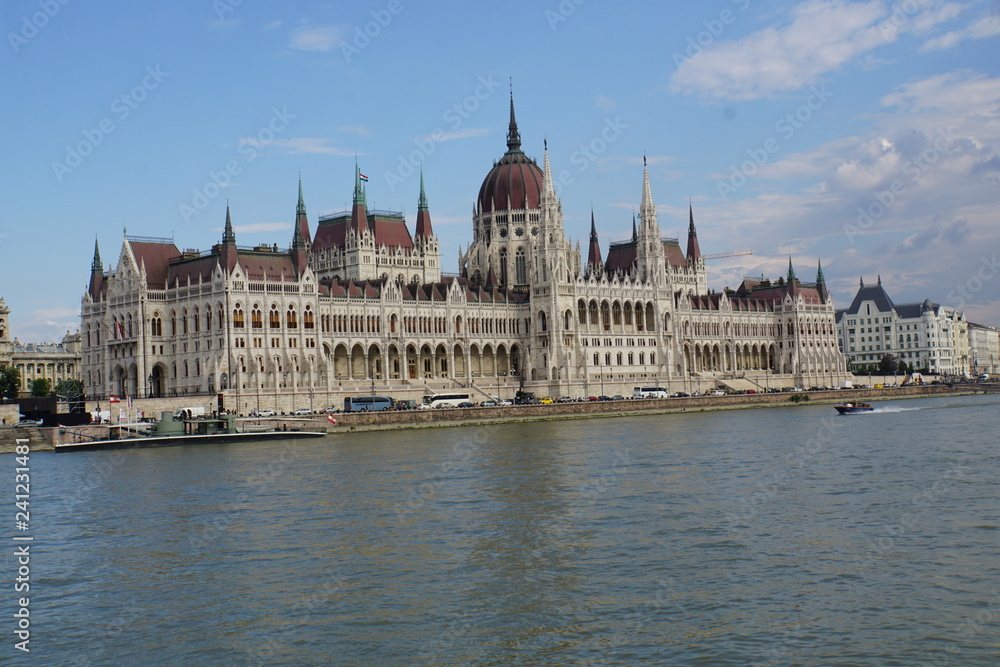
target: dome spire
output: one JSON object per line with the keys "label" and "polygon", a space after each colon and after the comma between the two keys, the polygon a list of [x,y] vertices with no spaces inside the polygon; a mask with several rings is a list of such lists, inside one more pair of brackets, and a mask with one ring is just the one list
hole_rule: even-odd
{"label": "dome spire", "polygon": [[420,181],[420,192],[418,202],[418,210],[416,219],[415,236],[419,238],[430,239],[433,235],[428,202],[425,192],[423,171],[421,166]]}
{"label": "dome spire", "polygon": [[697,234],[693,217],[693,207],[689,199],[689,227],[688,234],[687,257],[688,260],[698,260],[701,256],[700,249],[700,245],[698,241]]}
{"label": "dome spire", "polygon": [[226,218],[224,232],[222,242],[225,245],[235,245],[236,241],[235,234],[231,219],[229,204],[227,200]]}
{"label": "dome spire", "polygon": [[515,117],[514,104],[512,88],[512,80],[511,78],[510,89],[510,114],[509,127],[507,137],[507,145],[509,151],[520,151],[521,141]]}

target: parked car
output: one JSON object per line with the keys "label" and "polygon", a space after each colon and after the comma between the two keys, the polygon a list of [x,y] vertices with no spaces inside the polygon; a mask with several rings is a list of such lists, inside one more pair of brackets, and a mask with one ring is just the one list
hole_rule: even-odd
{"label": "parked car", "polygon": [[290,413],[294,416],[303,416],[312,415],[312,410],[306,408],[302,408]]}
{"label": "parked car", "polygon": [[503,399],[498,402],[498,405],[502,407],[512,406],[513,402],[509,400]]}
{"label": "parked car", "polygon": [[479,407],[496,407],[499,405],[498,401],[491,399],[481,402]]}
{"label": "parked car", "polygon": [[340,409],[335,406],[330,406],[326,408],[321,412],[328,414],[339,413]]}
{"label": "parked car", "polygon": [[575,399],[571,397],[565,396],[558,399],[558,403],[566,403],[575,402]]}
{"label": "parked car", "polygon": [[257,412],[255,416],[260,417],[275,417],[276,413],[274,410],[266,409]]}
{"label": "parked car", "polygon": [[13,426],[18,427],[40,426],[44,423],[40,420],[26,419],[22,419]]}
{"label": "parked car", "polygon": [[457,406],[459,408],[468,408],[475,407],[475,404],[471,402],[467,401],[462,401],[464,402],[460,402]]}
{"label": "parked car", "polygon": [[422,403],[418,405],[416,409],[421,410],[427,410],[432,409],[430,405],[426,403]]}

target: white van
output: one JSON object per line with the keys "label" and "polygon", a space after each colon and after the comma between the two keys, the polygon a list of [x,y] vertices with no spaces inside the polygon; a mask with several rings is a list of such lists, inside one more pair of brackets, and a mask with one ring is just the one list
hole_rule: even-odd
{"label": "white van", "polygon": [[652,386],[646,387],[634,387],[633,394],[633,399],[660,398],[668,398],[668,393],[665,388]]}
{"label": "white van", "polygon": [[186,407],[180,409],[173,414],[176,419],[192,419],[198,417],[206,416],[206,409],[202,406],[195,406],[193,407]]}

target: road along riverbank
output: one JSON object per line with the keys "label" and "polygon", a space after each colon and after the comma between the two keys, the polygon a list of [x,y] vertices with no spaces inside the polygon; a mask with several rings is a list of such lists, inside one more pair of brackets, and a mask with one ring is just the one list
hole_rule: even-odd
{"label": "road along riverbank", "polygon": [[[967,395],[986,392],[992,389],[975,385],[924,385],[924,386],[754,394],[612,401],[590,401],[517,406],[371,412],[334,414],[336,425],[331,424],[325,415],[293,420],[298,424],[314,422],[328,427],[328,437],[358,432],[423,428],[530,421],[619,417],[641,414],[772,407],[787,407],[804,404],[837,403],[849,400],[879,401],[926,396]],[[0,453],[13,453],[18,439],[27,440],[32,451],[53,450],[53,444],[68,436],[61,429],[36,427],[19,428],[8,427],[0,429]],[[93,426],[85,428],[97,431],[108,427]]]}

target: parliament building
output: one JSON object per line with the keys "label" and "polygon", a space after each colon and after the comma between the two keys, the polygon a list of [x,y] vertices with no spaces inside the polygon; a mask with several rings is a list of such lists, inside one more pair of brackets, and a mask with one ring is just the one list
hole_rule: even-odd
{"label": "parliament building", "polygon": [[264,406],[287,410],[337,404],[344,395],[375,392],[403,399],[464,388],[479,399],[526,390],[541,396],[631,395],[633,386],[659,386],[678,391],[834,384],[846,376],[846,362],[839,348],[834,306],[818,265],[815,283],[800,282],[790,262],[787,275],[775,280],[747,279],[735,290],[710,290],[693,216],[689,211],[686,245],[661,233],[645,164],[639,213],[631,238],[601,249],[594,219],[585,252],[565,235],[561,203],[555,192],[547,147],[542,166],[523,152],[512,99],[506,151],[486,174],[473,207],[471,241],[460,250],[456,274],[444,274],[421,173],[415,228],[411,232],[402,213],[368,208],[365,184],[356,167],[352,209],[319,218],[311,230],[300,181],[291,245],[238,246],[228,206],[222,239],[208,251],[179,250],[171,239],[125,236],[115,267],[105,271],[96,242],[89,283],[82,301],[82,375],[88,396],[166,397],[222,393],[241,413]]}

